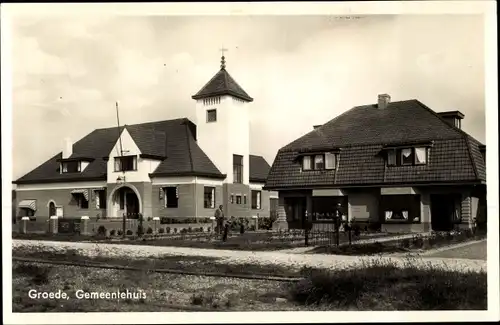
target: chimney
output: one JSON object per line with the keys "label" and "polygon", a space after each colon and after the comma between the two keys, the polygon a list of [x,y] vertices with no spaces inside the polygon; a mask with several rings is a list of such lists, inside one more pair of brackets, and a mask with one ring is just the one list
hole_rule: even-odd
{"label": "chimney", "polygon": [[381,109],[386,109],[388,105],[389,104],[391,99],[390,95],[386,94],[379,94],[378,97],[378,108]]}
{"label": "chimney", "polygon": [[62,153],[62,158],[65,159],[69,158],[72,155],[73,151],[73,145],[70,138],[65,138],[64,141],[64,145]]}
{"label": "chimney", "polygon": [[322,126],[323,125],[314,125],[313,128],[315,130]]}
{"label": "chimney", "polygon": [[464,117],[464,114],[458,111],[447,111],[445,112],[441,112],[437,113],[439,116],[449,124],[459,129],[461,129],[461,121]]}

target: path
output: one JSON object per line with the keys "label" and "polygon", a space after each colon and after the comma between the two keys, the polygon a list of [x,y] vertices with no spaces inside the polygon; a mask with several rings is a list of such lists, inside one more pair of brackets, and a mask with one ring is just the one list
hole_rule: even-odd
{"label": "path", "polygon": [[467,259],[480,260],[487,260],[487,240],[482,240],[480,241],[476,241],[454,245],[430,251],[421,255],[428,257],[451,258]]}
{"label": "path", "polygon": [[[371,257],[345,256],[326,254],[291,254],[280,252],[266,252],[240,251],[178,247],[143,246],[100,243],[66,242],[26,240],[13,240],[13,247],[26,246],[30,247],[34,246],[50,248],[55,250],[70,249],[77,249],[83,254],[89,256],[114,256],[143,257],[169,255],[214,257],[219,258],[218,263],[247,264],[270,264],[294,267],[301,267],[305,266],[332,269],[358,266],[362,263],[375,260],[382,261],[391,261],[399,265],[403,265],[409,261],[403,257]],[[416,258],[415,262],[420,266],[445,266],[459,271],[472,270],[486,270],[486,261],[461,259],[452,259],[427,257],[425,258]]]}

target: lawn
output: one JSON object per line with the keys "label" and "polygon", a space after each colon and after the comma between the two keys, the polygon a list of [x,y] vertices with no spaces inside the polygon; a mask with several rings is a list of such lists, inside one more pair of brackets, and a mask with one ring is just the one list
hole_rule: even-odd
{"label": "lawn", "polygon": [[[330,245],[326,246],[319,246],[310,251],[309,253],[358,256],[384,254],[422,253],[429,250],[472,241],[486,238],[486,235],[481,233],[474,233],[470,231],[456,232],[434,233],[429,236],[423,236],[416,234],[411,238],[399,239],[381,242],[363,243],[349,245],[335,246]],[[447,253],[443,252],[444,253],[436,257],[446,257]],[[452,255],[451,257],[457,257]]]}
{"label": "lawn", "polygon": [[[235,232],[231,232],[226,242],[222,241],[220,236],[212,234],[200,234],[196,233],[188,234],[174,234],[158,236],[145,235],[141,238],[129,238],[125,239],[117,238],[92,237],[64,235],[35,234],[15,235],[13,239],[36,240],[51,240],[76,242],[80,241],[134,245],[172,246],[179,247],[204,248],[217,249],[262,251],[270,251],[305,246],[304,232],[300,230],[292,230],[281,232],[248,232],[241,234]],[[310,237],[309,245],[317,245],[321,243],[325,243],[329,241],[325,234],[321,234],[321,239],[317,234]],[[363,233],[359,236],[353,237],[353,241],[370,238],[387,236],[387,234],[381,233]],[[340,233],[339,243],[348,243],[348,235],[344,233]]]}

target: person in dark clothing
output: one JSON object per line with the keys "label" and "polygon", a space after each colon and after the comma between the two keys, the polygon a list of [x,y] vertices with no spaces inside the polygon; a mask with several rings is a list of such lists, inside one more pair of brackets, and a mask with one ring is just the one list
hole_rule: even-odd
{"label": "person in dark clothing", "polygon": [[222,235],[223,229],[224,220],[223,205],[220,205],[216,210],[214,216],[216,220],[217,224],[217,232]]}

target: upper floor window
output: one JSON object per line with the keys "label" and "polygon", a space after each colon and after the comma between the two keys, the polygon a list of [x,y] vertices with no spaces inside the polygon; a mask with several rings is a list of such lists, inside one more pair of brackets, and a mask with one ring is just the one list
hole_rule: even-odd
{"label": "upper floor window", "polygon": [[303,156],[302,161],[302,170],[326,170],[335,169],[336,167],[337,155],[333,153],[325,153],[323,154],[319,154]]}
{"label": "upper floor window", "polygon": [[424,147],[413,147],[415,148],[410,148],[392,149],[388,150],[387,157],[387,166],[401,166],[422,165],[427,164],[428,158],[428,148]]}
{"label": "upper floor window", "polygon": [[215,109],[209,109],[211,110],[207,110],[207,122],[216,122],[217,120],[217,110]]}
{"label": "upper floor window", "polygon": [[123,156],[121,157],[115,157],[115,163],[114,170],[115,172],[126,171],[133,171],[137,170],[137,156]]}
{"label": "upper floor window", "polygon": [[243,156],[239,155],[234,155],[233,153],[233,182],[236,183],[243,183]]}
{"label": "upper floor window", "polygon": [[64,173],[73,173],[80,172],[81,170],[81,162],[79,161],[69,161],[65,162],[62,162],[61,165],[61,172]]}

